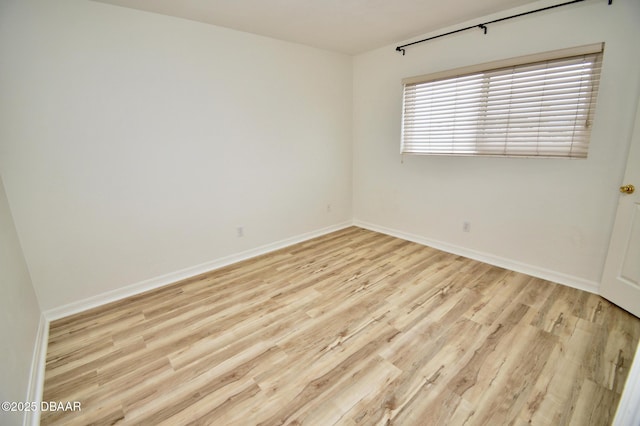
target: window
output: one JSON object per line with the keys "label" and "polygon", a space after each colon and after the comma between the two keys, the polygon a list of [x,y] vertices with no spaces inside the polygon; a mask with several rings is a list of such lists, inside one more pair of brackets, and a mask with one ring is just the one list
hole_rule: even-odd
{"label": "window", "polygon": [[404,85],[401,152],[407,154],[586,158],[594,113],[602,60],[603,44],[598,44],[534,55],[407,79],[403,80]]}

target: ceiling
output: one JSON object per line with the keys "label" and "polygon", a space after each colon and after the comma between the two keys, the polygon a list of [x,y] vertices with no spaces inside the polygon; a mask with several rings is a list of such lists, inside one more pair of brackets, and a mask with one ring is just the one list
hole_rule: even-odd
{"label": "ceiling", "polygon": [[533,0],[328,0],[93,0],[115,5],[193,20],[329,50],[349,54],[355,54],[396,43],[455,24],[533,2]]}

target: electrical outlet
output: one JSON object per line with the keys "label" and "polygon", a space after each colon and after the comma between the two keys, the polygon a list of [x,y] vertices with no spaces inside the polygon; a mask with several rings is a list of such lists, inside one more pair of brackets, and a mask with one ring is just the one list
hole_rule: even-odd
{"label": "electrical outlet", "polygon": [[466,221],[464,223],[463,221],[463,226],[462,228],[463,232],[470,232],[470,222]]}
{"label": "electrical outlet", "polygon": [[244,231],[243,227],[237,227],[237,237],[243,237],[244,235]]}

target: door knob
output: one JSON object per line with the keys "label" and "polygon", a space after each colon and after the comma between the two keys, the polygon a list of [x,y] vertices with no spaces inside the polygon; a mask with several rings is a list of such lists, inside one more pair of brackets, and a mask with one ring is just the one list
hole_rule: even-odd
{"label": "door knob", "polygon": [[619,187],[621,188],[620,189],[620,192],[623,193],[630,194],[634,193],[635,189],[634,185],[630,184]]}

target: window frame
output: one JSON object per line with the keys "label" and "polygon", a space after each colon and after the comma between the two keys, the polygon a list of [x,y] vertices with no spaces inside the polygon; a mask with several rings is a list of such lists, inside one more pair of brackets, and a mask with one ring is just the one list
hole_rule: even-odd
{"label": "window frame", "polygon": [[[557,50],[501,60],[412,77],[403,79],[401,135],[401,155],[455,156],[527,157],[540,158],[563,158],[574,159],[587,158],[598,93],[604,48],[604,43],[596,43],[583,46]],[[549,103],[544,92],[540,96],[540,101],[538,121],[532,120],[523,125],[522,134],[535,133],[532,129],[537,129],[539,133],[530,142],[517,142],[517,126],[504,126],[504,134],[509,135],[512,131],[516,136],[512,142],[504,135],[504,147],[501,154],[494,142],[482,142],[479,136],[470,136],[474,132],[486,135],[488,127],[485,120],[490,119],[497,120],[487,112],[487,102],[497,95],[491,94],[486,87],[488,79],[502,73],[516,75],[526,69],[541,68],[550,62],[565,61],[575,62],[574,58],[592,66],[583,66],[585,71],[579,75],[587,78],[584,88],[581,79],[577,88],[575,81],[571,89],[578,93],[576,103],[562,112],[576,108],[576,117],[572,120],[566,118],[564,122],[572,122],[573,130],[567,130],[567,125],[556,125],[565,129],[563,139],[555,145],[548,136],[541,136],[539,131],[542,130],[553,136],[554,124],[544,124],[542,111],[549,111]],[[431,137],[437,140],[435,129],[424,131],[424,135],[415,129],[421,126],[417,123],[426,123],[427,128],[437,121],[434,114],[414,112],[427,104],[417,106],[418,90],[438,90],[429,88],[419,89],[419,85],[425,86],[431,84],[436,88],[449,82],[455,85],[458,79],[467,79],[477,78],[481,83],[477,88],[483,95],[477,95],[479,108],[486,108],[477,114],[480,119],[471,119],[468,123],[473,123],[474,129],[467,124],[464,135],[455,135],[456,130],[447,130],[450,134],[452,148],[448,151],[435,141],[432,148]],[[453,108],[444,108],[444,112],[456,114],[463,108],[471,108],[475,99],[471,83],[467,80],[465,96],[471,96],[473,100],[460,101],[461,107],[457,105],[458,88],[452,89],[451,94],[456,96],[456,101],[449,102],[455,104]],[[416,142],[407,149],[407,129],[417,135],[415,140],[426,137],[427,142]],[[508,117],[520,113],[519,106],[512,107],[510,98],[508,108]],[[407,107],[407,87],[411,88],[413,104]],[[466,151],[458,147],[462,144],[463,136],[468,142]],[[408,111],[414,113],[408,125],[407,120]],[[543,74],[539,81],[545,83],[547,77]],[[433,95],[444,103],[444,96]],[[534,118],[534,113],[523,117],[529,119]],[[536,97],[528,93],[524,97],[529,98]],[[447,124],[445,119],[441,121],[443,127]],[[473,114],[473,110],[468,110],[467,115]],[[546,118],[547,122],[553,121],[553,118]],[[578,110],[582,112],[578,119]],[[534,122],[537,127],[530,125]]]}

